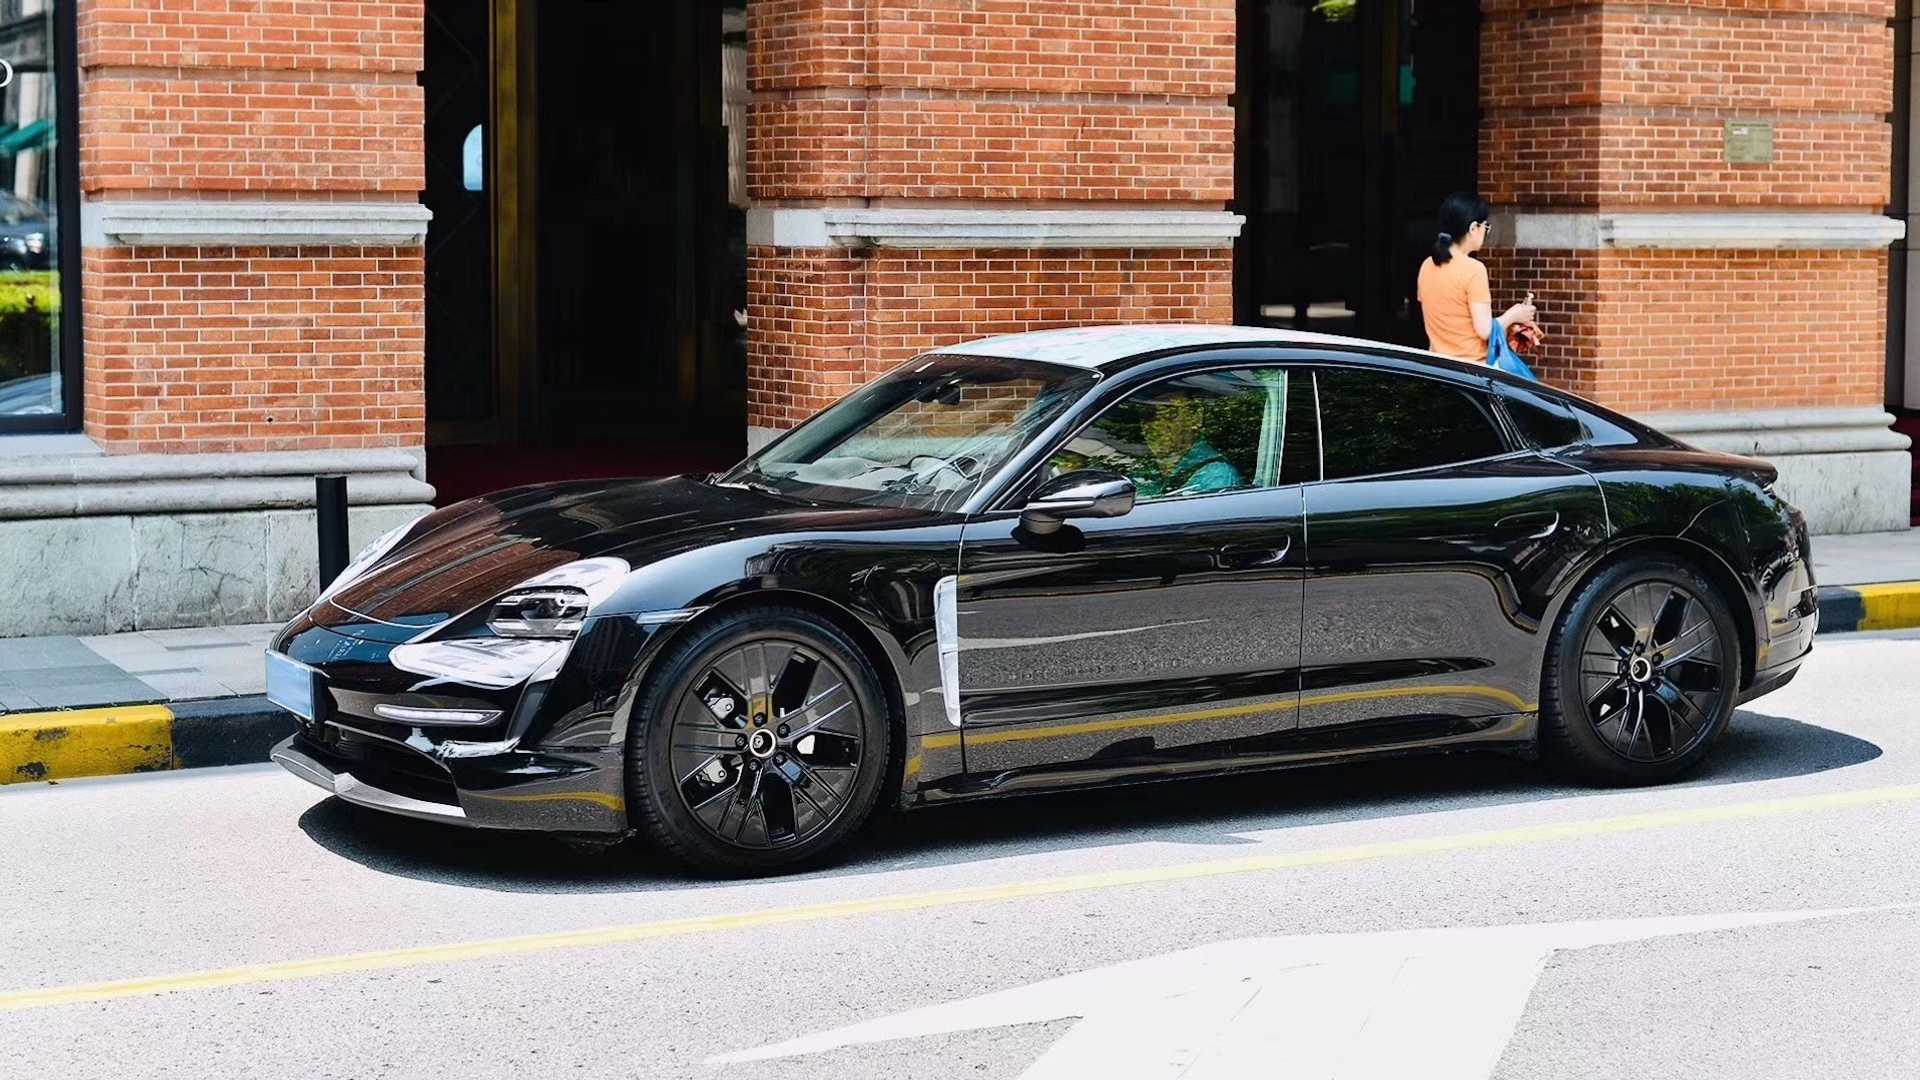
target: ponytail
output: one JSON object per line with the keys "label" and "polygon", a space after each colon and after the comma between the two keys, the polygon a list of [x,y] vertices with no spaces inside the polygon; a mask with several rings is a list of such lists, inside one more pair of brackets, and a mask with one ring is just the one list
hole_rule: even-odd
{"label": "ponytail", "polygon": [[1475,223],[1487,221],[1491,215],[1491,209],[1485,201],[1471,194],[1456,192],[1447,196],[1440,206],[1438,214],[1438,232],[1433,245],[1432,256],[1435,266],[1445,266],[1453,257],[1452,246],[1465,237]]}

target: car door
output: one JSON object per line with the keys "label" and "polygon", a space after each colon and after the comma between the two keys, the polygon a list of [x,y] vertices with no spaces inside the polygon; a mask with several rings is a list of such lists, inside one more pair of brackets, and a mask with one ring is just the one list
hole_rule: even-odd
{"label": "car door", "polygon": [[1063,772],[1128,764],[1207,761],[1230,757],[1294,726],[1303,581],[1302,480],[1317,468],[1311,391],[1277,367],[1207,371],[1160,380],[1127,393],[1058,446],[1031,484],[1084,467],[1126,474],[1139,492],[1132,512],[1118,518],[1069,520],[1057,533],[1036,537],[1020,526],[1017,504],[966,524],[956,590],[959,698],[967,771],[977,776],[1036,770]]}
{"label": "car door", "polygon": [[1307,487],[1304,496],[1311,546],[1305,595],[1301,717],[1302,729],[1397,721],[1427,721],[1470,729],[1537,709],[1547,606],[1584,551],[1605,535],[1607,519],[1598,482],[1579,469],[1521,446],[1497,413],[1488,383],[1464,383],[1400,370],[1335,364],[1314,372],[1321,427],[1324,479]]}

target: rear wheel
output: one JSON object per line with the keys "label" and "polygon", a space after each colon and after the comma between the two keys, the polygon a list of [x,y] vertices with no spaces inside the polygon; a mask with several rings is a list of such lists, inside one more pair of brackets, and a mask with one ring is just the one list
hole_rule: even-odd
{"label": "rear wheel", "polygon": [[826,854],[865,822],[876,802],[886,773],[889,733],[884,693],[869,661],[840,630],[803,612],[784,608],[754,608],[737,611],[702,627],[663,658],[638,707],[629,734],[627,769],[635,822],[668,852],[703,871],[750,875],[787,868]]}
{"label": "rear wheel", "polygon": [[1541,746],[1549,762],[1580,778],[1605,783],[1649,783],[1677,776],[1698,765],[1731,718],[1740,669],[1740,648],[1733,618],[1711,584],[1686,565],[1662,560],[1627,562],[1608,568],[1586,585],[1563,613],[1552,640],[1542,693]]}

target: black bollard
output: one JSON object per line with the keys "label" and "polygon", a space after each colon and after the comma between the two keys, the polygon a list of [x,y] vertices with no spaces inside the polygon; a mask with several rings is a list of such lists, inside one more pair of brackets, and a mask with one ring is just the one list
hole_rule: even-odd
{"label": "black bollard", "polygon": [[349,559],[347,521],[347,491],[345,474],[315,476],[319,579],[322,591],[331,584],[345,568]]}

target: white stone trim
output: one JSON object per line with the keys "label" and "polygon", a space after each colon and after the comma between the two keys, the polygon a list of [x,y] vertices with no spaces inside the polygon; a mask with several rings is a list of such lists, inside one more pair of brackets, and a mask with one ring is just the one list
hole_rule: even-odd
{"label": "white stone trim", "polygon": [[1661,431],[1705,450],[1763,456],[1902,451],[1909,450],[1911,439],[1889,428],[1895,417],[1876,407],[1839,408],[1672,413],[1644,415],[1641,419]]}
{"label": "white stone trim", "polygon": [[1907,234],[1904,221],[1875,214],[1803,212],[1535,212],[1504,208],[1495,214],[1495,243],[1504,248],[1561,250],[1636,249],[1721,249],[1868,250],[1884,248]]}
{"label": "white stone trim", "polygon": [[750,425],[747,430],[747,450],[748,456],[757,453],[785,433],[787,429]]}
{"label": "white stone trim", "polygon": [[838,207],[812,208],[754,208],[748,211],[747,230],[749,244],[795,247],[942,249],[1153,248],[1230,248],[1245,222],[1243,216],[1225,211],[1134,210],[1072,210]]}
{"label": "white stone trim", "polygon": [[182,199],[145,201],[86,201],[82,207],[82,233],[84,246],[234,245],[239,246],[329,245],[334,246],[400,246],[423,243],[432,212],[423,204],[400,202],[233,201]]}
{"label": "white stone trim", "polygon": [[314,475],[346,474],[350,505],[369,506],[426,504],[434,498],[434,489],[417,478],[422,456],[412,450],[355,450],[163,455],[21,457],[0,459],[0,520],[14,519],[310,508],[315,503]]}

